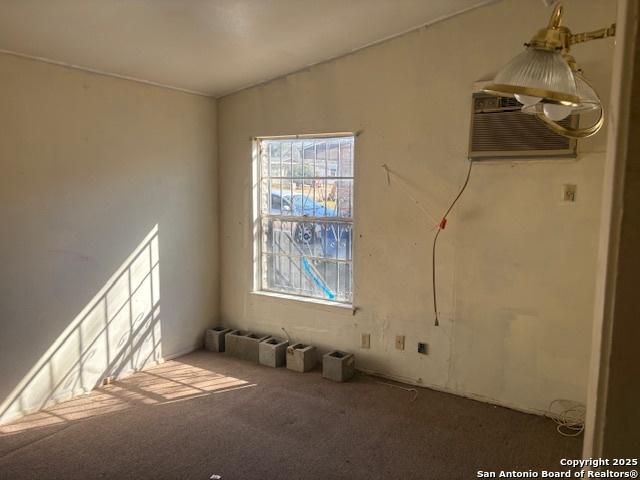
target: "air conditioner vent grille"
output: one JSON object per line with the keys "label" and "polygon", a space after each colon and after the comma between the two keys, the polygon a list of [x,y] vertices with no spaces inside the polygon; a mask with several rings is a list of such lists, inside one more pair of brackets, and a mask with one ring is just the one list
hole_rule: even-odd
{"label": "air conditioner vent grille", "polygon": [[[568,156],[575,156],[576,150],[576,142],[553,132],[537,117],[523,113],[514,105],[512,99],[503,99],[475,93],[469,157],[479,159],[507,157],[512,158],[518,158]],[[571,116],[559,123],[565,126],[575,126],[577,122],[577,117]]]}

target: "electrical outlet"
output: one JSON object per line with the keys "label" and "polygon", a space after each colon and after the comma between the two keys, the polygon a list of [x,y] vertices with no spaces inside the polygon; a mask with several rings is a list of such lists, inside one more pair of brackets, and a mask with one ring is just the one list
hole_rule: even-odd
{"label": "electrical outlet", "polygon": [[366,349],[370,349],[370,334],[366,333],[362,333],[364,334],[361,334],[361,348]]}
{"label": "electrical outlet", "polygon": [[418,353],[425,354],[426,356],[427,352],[427,344],[422,342],[419,342],[418,345]]}
{"label": "electrical outlet", "polygon": [[405,346],[405,336],[403,335],[397,335],[395,341],[395,348],[399,350],[404,350]]}
{"label": "electrical outlet", "polygon": [[563,201],[566,202],[576,202],[577,185],[573,184],[564,184],[563,187]]}

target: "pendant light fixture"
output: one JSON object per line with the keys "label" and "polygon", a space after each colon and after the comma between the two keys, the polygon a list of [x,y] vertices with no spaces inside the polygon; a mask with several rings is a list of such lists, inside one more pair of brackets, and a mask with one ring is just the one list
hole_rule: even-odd
{"label": "pendant light fixture", "polygon": [[[604,113],[600,99],[593,88],[584,77],[570,51],[572,45],[615,35],[615,24],[596,31],[574,34],[566,27],[562,25],[564,11],[561,3],[557,3],[554,9],[547,27],[540,30],[529,43],[525,44],[526,50],[514,58],[498,72],[493,82],[484,89],[487,93],[500,96],[513,97],[522,105],[523,112],[535,115],[556,133],[572,138],[582,138],[590,136],[598,132],[604,123]],[[597,110],[599,119],[592,125],[584,128],[574,128],[564,127],[559,122],[570,115],[583,113]]]}

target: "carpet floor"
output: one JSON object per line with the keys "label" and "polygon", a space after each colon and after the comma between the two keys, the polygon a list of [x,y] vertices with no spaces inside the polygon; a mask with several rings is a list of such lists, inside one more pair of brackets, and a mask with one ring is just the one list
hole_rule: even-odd
{"label": "carpet floor", "polygon": [[133,375],[72,400],[47,409],[0,428],[0,480],[41,479],[81,480],[102,479],[211,479],[233,480],[272,479],[476,479],[476,471],[559,469],[560,458],[579,458],[582,438],[560,437],[551,420],[419,387],[416,393],[382,384],[380,379],[361,375],[342,385],[323,379],[318,371],[301,374],[284,369],[272,369],[219,354],[199,351]]}

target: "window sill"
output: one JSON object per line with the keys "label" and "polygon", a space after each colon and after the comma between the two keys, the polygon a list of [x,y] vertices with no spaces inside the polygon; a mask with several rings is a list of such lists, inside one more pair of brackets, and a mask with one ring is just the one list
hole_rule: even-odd
{"label": "window sill", "polygon": [[259,297],[263,297],[290,304],[294,302],[319,307],[333,311],[340,311],[354,315],[357,310],[358,309],[351,304],[347,304],[306,297],[297,296],[262,290],[263,291],[251,291],[250,294]]}

